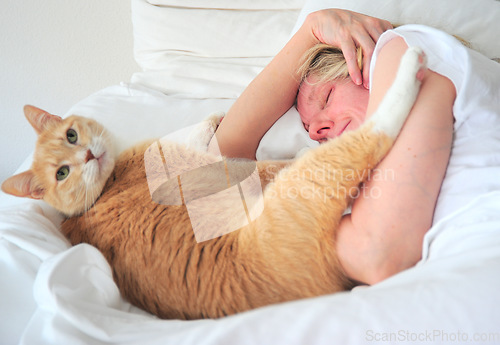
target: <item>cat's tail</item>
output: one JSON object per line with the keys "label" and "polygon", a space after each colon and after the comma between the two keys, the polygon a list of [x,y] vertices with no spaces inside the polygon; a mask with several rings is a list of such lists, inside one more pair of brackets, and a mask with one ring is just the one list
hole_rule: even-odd
{"label": "cat's tail", "polygon": [[396,138],[405,122],[414,104],[420,89],[421,82],[426,66],[426,56],[420,47],[409,47],[403,56],[395,79],[376,111],[368,120],[364,125],[373,126],[372,130],[383,132],[392,138]]}

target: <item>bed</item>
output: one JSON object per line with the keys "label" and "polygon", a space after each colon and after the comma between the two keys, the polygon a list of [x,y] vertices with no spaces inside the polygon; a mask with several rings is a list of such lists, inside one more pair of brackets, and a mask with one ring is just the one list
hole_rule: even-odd
{"label": "bed", "polygon": [[[452,180],[454,173],[464,173],[470,183],[481,182],[479,189],[445,183],[438,204],[443,211],[425,237],[422,260],[414,267],[373,286],[356,288],[348,292],[274,305],[216,320],[161,320],[131,305],[119,295],[106,260],[95,248],[84,244],[72,247],[57,229],[62,217],[44,203],[1,195],[0,204],[0,343],[7,344],[346,344],[407,342],[414,343],[463,343],[500,344],[500,181],[500,155],[480,159],[469,157],[466,150],[455,149],[447,179]],[[67,113],[96,118],[112,132],[120,150],[150,137],[160,137],[197,123],[214,111],[226,111],[245,87],[281,48],[309,12],[328,7],[344,8],[387,19],[396,23],[420,23],[434,26],[469,40],[474,48],[491,59],[500,58],[500,2],[495,0],[214,0],[132,0],[132,16],[134,28],[134,55],[142,70],[131,77],[130,81],[101,90],[73,106]],[[263,137],[257,158],[291,158],[301,149],[315,146],[303,129],[297,113],[293,108]],[[485,140],[478,143],[495,152],[500,153],[500,126],[483,136]],[[19,172],[29,167],[31,158],[27,157]]]}

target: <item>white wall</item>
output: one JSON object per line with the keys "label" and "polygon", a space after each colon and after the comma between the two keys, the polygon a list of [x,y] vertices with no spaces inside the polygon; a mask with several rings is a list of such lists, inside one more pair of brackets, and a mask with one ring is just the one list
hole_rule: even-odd
{"label": "white wall", "polygon": [[132,74],[140,69],[133,59],[133,46],[132,29],[129,0],[3,0],[0,16],[0,182],[13,173],[33,149],[36,138],[33,130],[25,119],[22,111],[24,104],[32,104],[55,114],[64,115],[71,106],[87,96],[107,86],[129,81]]}

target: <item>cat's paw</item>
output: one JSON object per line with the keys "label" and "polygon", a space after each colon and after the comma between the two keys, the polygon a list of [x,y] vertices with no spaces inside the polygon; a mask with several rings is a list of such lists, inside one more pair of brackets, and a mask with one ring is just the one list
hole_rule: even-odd
{"label": "cat's paw", "polygon": [[206,121],[209,123],[211,129],[215,134],[215,132],[225,116],[225,113],[221,111],[217,112],[215,112],[210,114],[205,120]]}
{"label": "cat's paw", "polygon": [[189,134],[187,141],[187,145],[192,148],[196,149],[205,153],[208,149],[209,144],[217,129],[225,115],[225,113],[221,112],[211,113],[205,120],[194,126]]}

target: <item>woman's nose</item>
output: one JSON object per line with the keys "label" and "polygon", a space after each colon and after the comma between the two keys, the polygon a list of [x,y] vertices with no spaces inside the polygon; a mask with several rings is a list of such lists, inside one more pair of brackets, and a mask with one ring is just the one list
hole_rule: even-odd
{"label": "woman's nose", "polygon": [[318,122],[314,122],[310,124],[309,129],[309,135],[311,139],[318,141],[324,140],[331,137],[333,133],[334,123],[333,121],[322,121]]}

